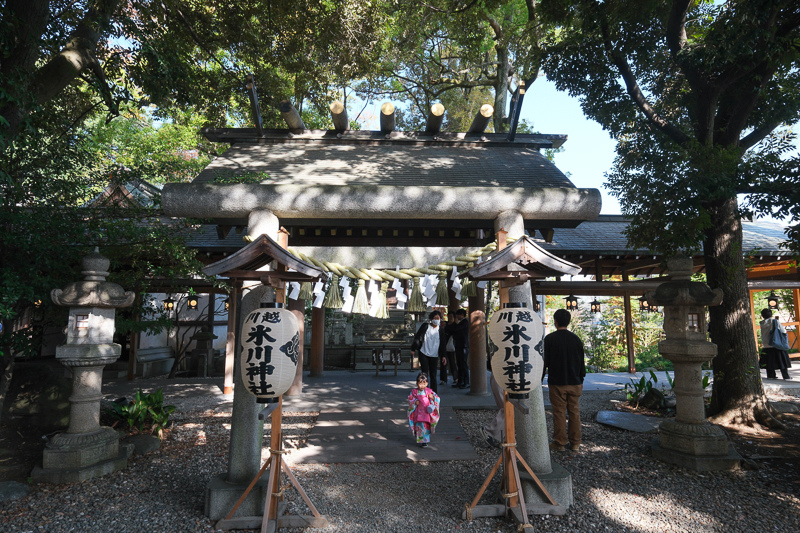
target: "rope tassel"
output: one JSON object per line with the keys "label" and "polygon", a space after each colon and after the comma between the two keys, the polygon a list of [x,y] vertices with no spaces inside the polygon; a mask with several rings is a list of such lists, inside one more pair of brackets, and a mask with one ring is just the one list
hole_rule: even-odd
{"label": "rope tassel", "polygon": [[358,282],[358,286],[356,294],[352,311],[353,313],[362,314],[369,314],[369,304],[368,299],[365,288],[365,280],[359,278]]}
{"label": "rope tassel", "polygon": [[343,305],[343,301],[339,292],[339,276],[333,273],[332,279],[323,302],[323,307],[331,309],[341,309]]}
{"label": "rope tassel", "polygon": [[413,280],[413,286],[409,300],[407,311],[412,313],[419,312],[425,312],[427,309],[424,302],[420,287],[420,283],[418,279]]}
{"label": "rope tassel", "polygon": [[313,298],[312,285],[310,282],[302,282],[301,289],[299,293],[298,298],[304,300],[310,300]]}
{"label": "rope tassel", "polygon": [[385,281],[381,285],[381,289],[378,297],[377,310],[375,317],[381,319],[389,319],[389,314],[387,300],[387,294],[389,283]]}
{"label": "rope tassel", "polygon": [[446,273],[442,273],[444,274],[440,274],[439,280],[436,289],[436,299],[437,305],[442,306],[447,306],[449,301],[449,297],[447,285],[446,280]]}
{"label": "rope tassel", "polygon": [[461,294],[462,298],[475,297],[477,296],[477,285],[474,280],[466,279],[462,285]]}

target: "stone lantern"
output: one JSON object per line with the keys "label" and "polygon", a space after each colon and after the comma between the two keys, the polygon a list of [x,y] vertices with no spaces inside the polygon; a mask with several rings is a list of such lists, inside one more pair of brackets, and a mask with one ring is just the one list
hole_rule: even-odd
{"label": "stone lantern", "polygon": [[31,476],[34,480],[60,483],[80,481],[101,476],[126,467],[133,445],[119,446],[119,437],[113,428],[100,426],[99,419],[103,367],[118,360],[121,352],[121,346],[113,343],[115,308],[131,306],[135,296],[133,292],[126,292],[118,284],[107,282],[109,261],[96,250],[82,261],[84,280],[68,284],[64,289],[55,289],[50,293],[54,303],[70,308],[65,344],[56,347],[56,358],[72,371],[73,385],[70,400],[70,420],[67,432],[57,434],[49,440],[44,451],[42,467],[36,466]]}
{"label": "stone lantern", "polygon": [[706,421],[705,410],[702,363],[710,362],[716,355],[718,347],[707,340],[706,306],[719,305],[722,300],[722,289],[712,289],[704,283],[690,281],[693,265],[692,259],[680,254],[667,261],[671,281],[662,284],[654,291],[647,292],[645,298],[650,305],[663,306],[665,339],[659,343],[659,352],[664,358],[673,362],[675,370],[674,389],[676,400],[676,416],[661,423],[658,437],[652,446],[654,456],[663,461],[698,471],[727,470],[736,467],[741,459],[731,447],[722,428]]}

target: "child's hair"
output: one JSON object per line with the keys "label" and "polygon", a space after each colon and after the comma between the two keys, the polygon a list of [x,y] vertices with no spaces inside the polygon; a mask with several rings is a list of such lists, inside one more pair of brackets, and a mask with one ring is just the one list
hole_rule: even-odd
{"label": "child's hair", "polygon": [[425,372],[420,372],[417,377],[416,379],[416,383],[418,383],[423,379],[426,381],[430,380]]}

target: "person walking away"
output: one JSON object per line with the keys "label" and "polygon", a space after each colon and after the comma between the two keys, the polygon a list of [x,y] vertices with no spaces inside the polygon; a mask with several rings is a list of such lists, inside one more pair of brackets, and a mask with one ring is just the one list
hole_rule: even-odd
{"label": "person walking away", "polygon": [[[581,429],[579,399],[582,393],[585,372],[584,346],[579,337],[567,329],[571,319],[570,313],[563,308],[554,312],[555,331],[547,335],[544,340],[544,366],[542,378],[548,373],[549,398],[552,406],[554,435],[549,447],[553,451],[563,451],[569,437],[569,448],[576,452],[581,446]],[[566,418],[567,412],[569,416],[568,433]]]}
{"label": "person walking away", "polygon": [[775,327],[784,334],[785,332],[784,326],[777,319],[773,318],[773,312],[769,309],[762,309],[761,314],[763,319],[760,323],[762,345],[765,351],[766,357],[766,369],[767,379],[777,379],[776,370],[780,370],[783,380],[789,380],[788,368],[791,367],[791,362],[786,351],[776,348],[771,345],[771,339]]}
{"label": "person walking away", "polygon": [[466,318],[467,314],[466,310],[462,309],[458,309],[455,313],[455,321],[445,326],[445,332],[448,336],[452,337],[456,355],[456,366],[458,373],[458,378],[455,386],[461,389],[466,388],[469,384],[469,369],[468,365],[469,343],[469,322]]}
{"label": "person walking away", "polygon": [[438,395],[428,387],[428,377],[423,371],[417,376],[416,383],[416,388],[411,391],[408,398],[409,405],[408,410],[408,419],[411,430],[416,439],[417,445],[423,448],[427,447],[435,427],[439,420],[439,409],[440,399]]}
{"label": "person walking away", "polygon": [[421,325],[414,337],[411,346],[411,353],[412,358],[418,350],[420,353],[419,358],[421,371],[424,372],[429,379],[429,384],[432,390],[438,393],[437,378],[437,371],[440,355],[445,355],[446,340],[443,339],[444,335],[444,328],[440,328],[441,318],[441,313],[437,310],[433,310],[429,316],[429,321]]}

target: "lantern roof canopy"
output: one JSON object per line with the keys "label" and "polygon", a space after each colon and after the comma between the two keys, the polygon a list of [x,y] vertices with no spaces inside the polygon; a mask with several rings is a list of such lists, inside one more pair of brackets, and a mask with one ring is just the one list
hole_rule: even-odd
{"label": "lantern roof canopy", "polygon": [[[321,268],[301,260],[293,256],[267,235],[263,234],[236,252],[221,260],[206,266],[203,271],[206,275],[213,276],[217,275],[242,280],[253,280],[268,281],[272,280],[291,281],[309,281],[321,278],[327,278],[328,274]],[[286,270],[277,269],[268,271],[258,270],[274,261],[280,266],[284,266]]]}
{"label": "lantern roof canopy", "polygon": [[[517,279],[521,282],[534,278],[543,278],[551,276],[574,275],[580,273],[581,267],[558,257],[543,249],[530,237],[525,235],[495,254],[492,258],[466,271],[462,275],[474,280],[507,279]],[[513,265],[524,268],[522,270],[508,269]]]}

